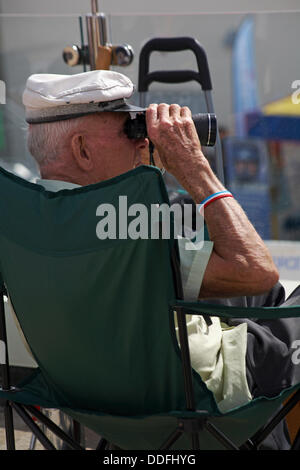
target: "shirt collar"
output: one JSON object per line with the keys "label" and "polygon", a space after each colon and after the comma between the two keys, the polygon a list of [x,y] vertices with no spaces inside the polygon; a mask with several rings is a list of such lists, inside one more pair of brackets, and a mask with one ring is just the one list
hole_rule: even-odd
{"label": "shirt collar", "polygon": [[76,188],[81,187],[80,185],[66,181],[58,180],[36,179],[36,183],[44,187],[47,191],[51,191],[56,192],[60,190],[67,189],[72,189]]}

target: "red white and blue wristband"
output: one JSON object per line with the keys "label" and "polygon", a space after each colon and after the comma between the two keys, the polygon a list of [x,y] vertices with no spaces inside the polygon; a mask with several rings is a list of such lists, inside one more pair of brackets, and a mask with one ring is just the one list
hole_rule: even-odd
{"label": "red white and blue wristband", "polygon": [[229,197],[233,197],[232,193],[230,191],[226,190],[225,190],[213,194],[204,199],[198,206],[199,210],[206,208],[208,205],[217,200],[222,198]]}

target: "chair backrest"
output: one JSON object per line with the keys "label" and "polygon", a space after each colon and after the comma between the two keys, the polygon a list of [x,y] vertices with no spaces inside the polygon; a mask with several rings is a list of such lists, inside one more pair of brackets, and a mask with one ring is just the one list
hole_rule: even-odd
{"label": "chair backrest", "polygon": [[[105,182],[71,190],[64,190],[54,193],[0,169],[0,270],[25,337],[44,376],[66,406],[98,410],[125,415],[154,413],[185,408],[181,360],[173,326],[173,313],[170,306],[175,297],[173,277],[170,259],[176,242],[172,239],[99,239],[95,230],[100,219],[96,208],[103,204],[110,204],[116,208],[116,227],[118,235],[119,219],[125,216],[124,208],[119,208],[119,195],[126,196],[128,207],[140,202],[150,210],[151,204],[168,203],[168,198],[160,171],[149,167],[141,167]],[[204,390],[202,382],[197,378],[196,401],[208,410],[215,405],[211,395]]]}

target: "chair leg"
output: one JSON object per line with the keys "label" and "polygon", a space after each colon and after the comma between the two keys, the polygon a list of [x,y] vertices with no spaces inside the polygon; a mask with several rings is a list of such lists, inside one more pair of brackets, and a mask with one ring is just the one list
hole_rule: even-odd
{"label": "chair leg", "polygon": [[229,439],[217,428],[211,423],[207,421],[204,425],[207,431],[212,435],[221,443],[222,443],[227,450],[239,450],[239,448]]}
{"label": "chair leg", "polygon": [[258,431],[255,435],[250,438],[256,448],[260,445],[263,441],[273,430],[286,416],[299,402],[300,398],[300,388],[284,405],[275,415],[268,423],[267,425]]}
{"label": "chair leg", "polygon": [[55,447],[50,441],[43,433],[39,427],[34,422],[31,417],[25,410],[22,406],[16,403],[13,403],[13,407],[18,414],[37,438],[39,440],[46,450],[56,450]]}
{"label": "chair leg", "polygon": [[299,429],[297,434],[295,438],[291,447],[291,450],[300,450],[300,429]]}
{"label": "chair leg", "polygon": [[7,450],[15,450],[15,442],[14,431],[13,416],[13,412],[12,407],[11,407],[9,402],[7,401],[4,406],[5,429],[6,435],[6,440]]}
{"label": "chair leg", "polygon": [[75,420],[72,420],[72,436],[75,442],[77,442],[80,446],[81,442],[81,426],[79,422]]}
{"label": "chair leg", "polygon": [[192,450],[200,450],[199,434],[197,433],[193,433],[192,436]]}
{"label": "chair leg", "polygon": [[38,410],[38,409],[31,405],[24,405],[24,407],[28,410],[30,414],[34,416],[59,438],[67,444],[71,449],[76,450],[84,450],[84,449],[81,445],[65,432],[60,428],[45,415]]}
{"label": "chair leg", "polygon": [[98,451],[106,450],[107,449],[107,445],[109,444],[107,440],[106,439],[101,437],[96,448],[97,452]]}
{"label": "chair leg", "polygon": [[159,450],[166,450],[170,448],[181,436],[183,432],[183,428],[179,426],[171,433],[167,439],[160,448]]}

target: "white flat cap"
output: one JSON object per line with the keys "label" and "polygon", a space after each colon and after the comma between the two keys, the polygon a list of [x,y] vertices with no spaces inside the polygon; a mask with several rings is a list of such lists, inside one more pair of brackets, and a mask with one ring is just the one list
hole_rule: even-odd
{"label": "white flat cap", "polygon": [[146,110],[127,103],[125,100],[131,97],[134,91],[134,87],[130,79],[124,75],[117,72],[106,70],[97,70],[78,74],[70,75],[44,74],[35,74],[30,76],[27,81],[23,96],[23,103],[26,109],[26,121],[29,123],[36,123],[49,122],[78,117],[87,114],[106,111],[131,112],[140,112]]}

